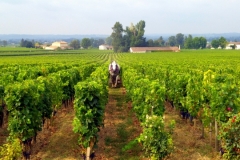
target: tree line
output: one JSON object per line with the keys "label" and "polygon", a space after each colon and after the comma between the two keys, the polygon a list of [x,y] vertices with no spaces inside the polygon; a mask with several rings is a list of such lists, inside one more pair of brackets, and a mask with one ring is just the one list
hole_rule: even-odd
{"label": "tree line", "polygon": [[157,40],[150,39],[146,41],[146,39],[144,36],[145,21],[141,20],[140,22],[135,25],[132,24],[124,29],[123,28],[122,24],[120,22],[116,22],[112,28],[113,32],[112,32],[111,36],[106,39],[106,43],[108,44],[109,39],[112,39],[111,43],[115,52],[128,52],[130,47],[153,47],[174,46],[180,46],[181,48],[188,49],[203,49],[207,47],[208,47],[219,48],[217,47],[225,48],[227,44],[227,40],[223,37],[220,37],[220,39],[215,39],[210,43],[212,44],[207,45],[207,39],[204,37],[193,37],[190,33],[188,36],[184,36],[184,34],[180,33],[176,34],[176,36],[171,36],[166,40],[165,41],[161,35]]}
{"label": "tree line", "polygon": [[[99,45],[106,44],[113,46],[115,52],[127,52],[130,47],[154,47],[175,46],[179,46],[183,49],[203,49],[208,47],[219,48],[217,47],[225,48],[227,44],[227,41],[223,36],[218,39],[213,39],[211,43],[207,46],[207,40],[203,37],[193,37],[190,33],[188,36],[184,36],[184,34],[180,33],[176,34],[176,36],[171,36],[166,40],[161,36],[156,40],[151,39],[146,40],[144,36],[145,21],[140,21],[136,26],[132,24],[124,30],[121,24],[118,22],[115,23],[112,34],[104,40],[104,39],[83,38],[81,41],[77,39],[72,40],[68,45],[74,49],[85,48],[83,49],[92,48],[98,48]],[[36,42],[33,40],[26,40],[22,39],[20,43],[20,47],[33,48],[39,48],[41,44],[40,42]],[[3,46],[7,46],[7,41],[2,41],[0,42]]]}
{"label": "tree line", "polygon": [[[85,49],[92,47],[93,48],[98,48],[99,46],[100,45],[105,44],[105,40],[103,39],[84,38],[81,41],[77,39],[73,39],[69,44],[69,46],[73,48],[74,49],[79,49],[81,47]],[[20,47],[33,48],[41,48],[41,44],[42,46],[43,44],[39,42],[35,42],[34,40],[27,40],[21,39],[20,43]],[[6,42],[4,41],[0,41],[0,45],[1,44],[4,46],[8,45],[7,44],[7,40]]]}
{"label": "tree line", "polygon": [[0,40],[0,46],[4,46],[4,47],[8,45],[8,42],[5,40]]}
{"label": "tree line", "polygon": [[81,41],[77,39],[72,40],[69,45],[74,49],[79,49],[81,47],[85,49],[90,48],[98,48],[99,46],[100,45],[105,44],[105,40],[103,39],[99,39],[87,38],[83,38]]}
{"label": "tree line", "polygon": [[[202,37],[194,37],[190,34],[186,36],[180,32],[174,36],[170,36],[168,39],[164,39],[161,35],[158,39],[153,40],[152,38],[147,40],[145,36],[144,38],[145,28],[146,25],[144,20],[141,20],[135,25],[132,23],[124,29],[120,22],[116,22],[112,28],[113,31],[110,36],[105,39],[83,38],[81,41],[77,39],[73,39],[68,45],[74,49],[85,48],[83,49],[92,48],[98,48],[100,45],[105,44],[112,45],[114,52],[128,52],[131,47],[153,47],[176,46],[180,46],[181,49],[201,49],[213,47],[214,48],[219,48],[217,47],[225,48],[227,44],[226,38],[222,37],[218,39],[213,39],[209,44],[206,38],[201,36]],[[20,43],[20,47],[35,48],[39,48],[41,44],[40,42],[36,42],[22,39]],[[0,41],[3,46],[7,46],[7,41]],[[236,46],[232,46],[233,50]]]}

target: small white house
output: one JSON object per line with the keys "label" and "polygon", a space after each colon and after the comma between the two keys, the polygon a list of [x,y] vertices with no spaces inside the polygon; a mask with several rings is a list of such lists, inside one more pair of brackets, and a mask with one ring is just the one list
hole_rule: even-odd
{"label": "small white house", "polygon": [[229,42],[226,47],[225,49],[231,49],[233,48],[231,47],[235,45],[235,49],[238,50],[240,50],[240,42]]}
{"label": "small white house", "polygon": [[113,50],[113,46],[105,44],[103,44],[99,46],[99,50]]}

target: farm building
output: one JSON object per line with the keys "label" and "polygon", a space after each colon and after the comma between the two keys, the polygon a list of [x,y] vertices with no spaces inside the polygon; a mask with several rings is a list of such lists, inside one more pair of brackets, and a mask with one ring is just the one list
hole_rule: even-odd
{"label": "farm building", "polygon": [[113,46],[105,44],[103,44],[99,46],[99,50],[113,50]]}
{"label": "farm building", "polygon": [[131,53],[144,53],[148,52],[161,51],[179,52],[180,50],[180,48],[176,46],[174,47],[131,47],[130,50]]}
{"label": "farm building", "polygon": [[235,49],[239,50],[240,48],[240,42],[229,42],[226,47],[225,49],[232,49],[232,45],[233,47],[235,44]]}
{"label": "farm building", "polygon": [[55,41],[57,42],[53,42],[51,46],[48,46],[43,49],[50,50],[56,50],[58,48],[64,49],[68,49],[69,47],[68,48],[68,43],[64,41]]}

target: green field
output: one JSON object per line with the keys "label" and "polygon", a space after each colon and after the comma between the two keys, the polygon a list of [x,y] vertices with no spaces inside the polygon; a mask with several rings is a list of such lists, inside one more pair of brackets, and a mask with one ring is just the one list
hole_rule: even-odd
{"label": "green field", "polygon": [[[3,118],[3,126],[0,130],[1,135],[0,140],[1,145],[6,142],[6,138],[10,135],[23,141],[34,136],[38,132],[40,139],[49,140],[49,144],[42,148],[42,144],[37,142],[33,155],[37,160],[37,157],[48,159],[79,159],[79,149],[77,144],[78,134],[74,134],[71,124],[74,116],[82,119],[75,122],[77,127],[83,125],[85,132],[89,131],[94,138],[96,130],[100,129],[100,138],[98,143],[107,148],[94,148],[98,156],[117,159],[142,159],[144,153],[141,149],[145,147],[147,157],[155,157],[168,155],[168,159],[180,159],[184,155],[185,159],[219,159],[218,151],[221,146],[229,153],[225,159],[239,158],[240,148],[237,140],[226,144],[232,135],[238,140],[240,130],[240,86],[240,50],[183,50],[176,52],[130,53],[114,53],[110,51],[99,51],[98,49],[80,50],[46,51],[41,49],[11,48],[0,47],[0,89],[1,111],[5,116],[8,109],[10,117]],[[109,88],[108,96],[106,89],[108,85],[108,65],[111,60],[116,60],[121,65],[121,76],[124,87],[115,90]],[[83,115],[89,110],[100,118],[87,120],[74,114],[82,106],[89,107],[78,111]],[[80,125],[81,121],[100,124],[103,118],[105,106],[106,106],[105,117],[106,127],[110,127],[111,133],[98,126],[89,127],[88,123]],[[140,145],[124,150],[130,141],[140,135],[142,131],[143,136]],[[51,121],[60,117],[64,118],[53,123],[49,130],[40,123],[44,119],[51,117]],[[150,153],[160,145],[147,137],[152,137],[167,146],[165,150]],[[155,118],[155,123],[160,125],[148,127],[148,116]],[[214,142],[220,143],[213,133],[219,133],[223,142],[215,147]],[[94,113],[91,105],[99,102],[100,110]],[[70,143],[65,142],[63,137],[59,139],[63,134],[61,130],[70,132],[66,138]],[[94,102],[81,104],[85,99],[92,100],[94,96],[98,96]],[[160,136],[159,132],[166,134],[165,139]],[[55,117],[51,114],[55,112],[61,113]],[[88,95],[85,90],[94,89]],[[161,121],[165,115],[166,125]],[[209,127],[214,125],[216,121],[217,129]],[[64,146],[71,147],[68,151]],[[160,130],[153,130],[156,126]],[[76,132],[81,134],[81,129]],[[167,153],[172,149],[172,154]],[[188,113],[188,119],[184,115]],[[175,130],[173,125],[175,119]],[[55,152],[63,154],[52,154]],[[194,118],[193,122],[189,117]],[[8,152],[17,150],[12,149]],[[84,142],[88,143],[85,138]],[[53,141],[57,141],[56,145]]]}

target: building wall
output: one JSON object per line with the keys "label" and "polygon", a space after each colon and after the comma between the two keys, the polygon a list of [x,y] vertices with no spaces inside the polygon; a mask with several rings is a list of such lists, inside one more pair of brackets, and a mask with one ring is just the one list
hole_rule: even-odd
{"label": "building wall", "polygon": [[60,43],[59,42],[56,42],[52,43],[52,46],[60,47]]}
{"label": "building wall", "polygon": [[[234,43],[229,43],[226,47],[225,49],[232,49],[232,47],[230,46],[234,45]],[[236,45],[235,49],[239,50],[240,48],[240,44],[235,44]]]}
{"label": "building wall", "polygon": [[55,48],[48,46],[50,47],[46,47],[43,49],[50,50],[55,50]]}
{"label": "building wall", "polygon": [[100,45],[99,48],[99,50],[112,50],[112,46],[106,45]]}
{"label": "building wall", "polygon": [[68,47],[68,44],[67,43],[59,42],[56,42],[52,43],[52,46],[61,47]]}
{"label": "building wall", "polygon": [[106,46],[102,45],[100,45],[99,48],[99,50],[107,50]]}

